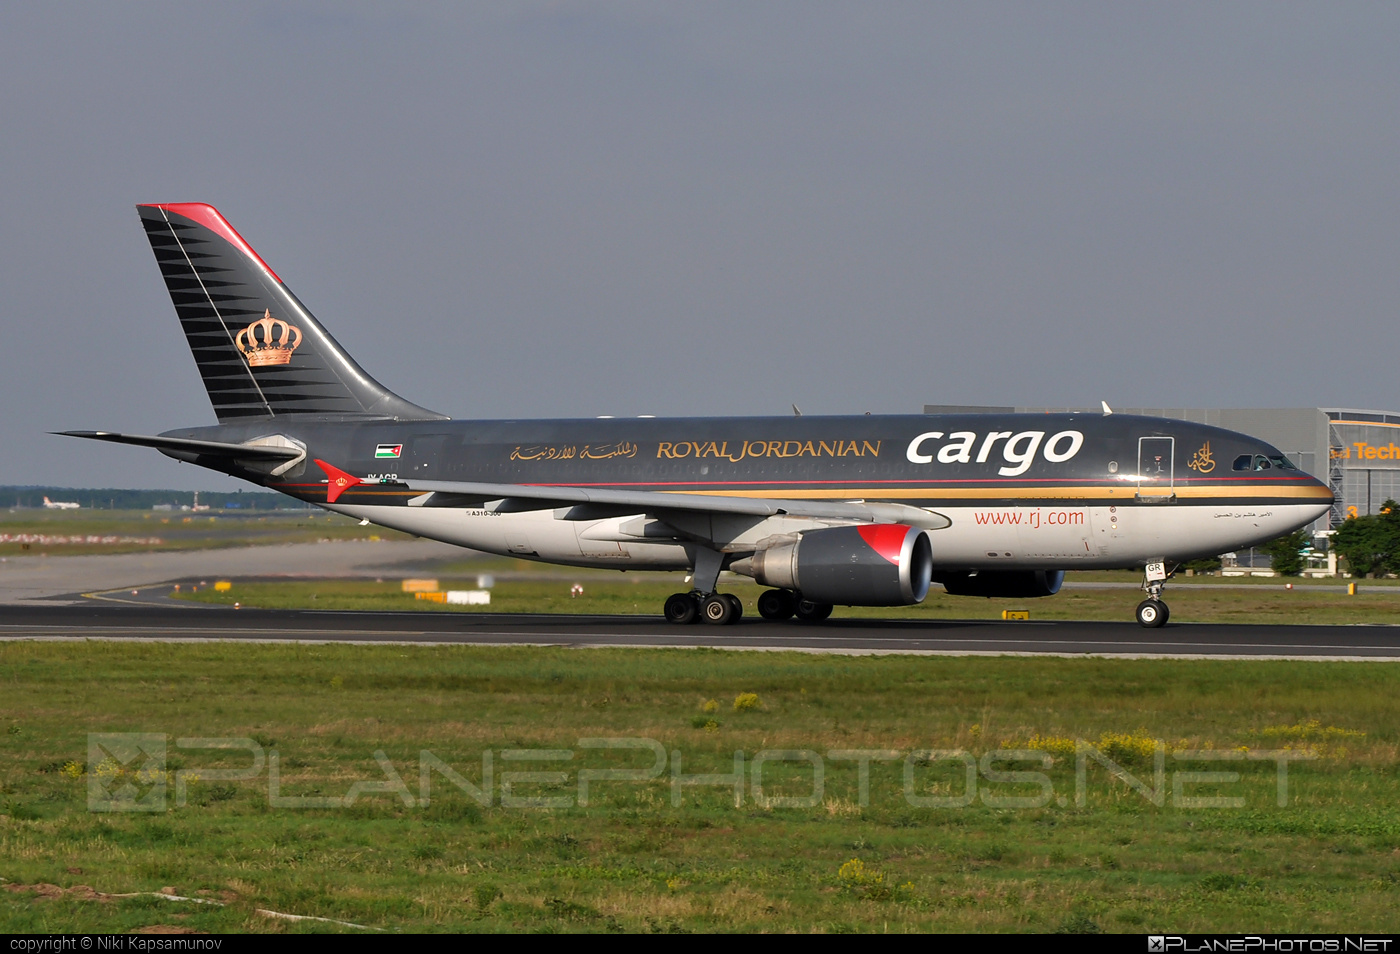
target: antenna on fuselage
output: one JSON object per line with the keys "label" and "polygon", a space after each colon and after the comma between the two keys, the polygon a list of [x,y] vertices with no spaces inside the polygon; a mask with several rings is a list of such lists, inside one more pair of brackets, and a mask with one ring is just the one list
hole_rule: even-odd
{"label": "antenna on fuselage", "polygon": [[1101,401],[1102,410],[1104,416],[1109,416],[1113,414],[1113,411],[1106,401]]}

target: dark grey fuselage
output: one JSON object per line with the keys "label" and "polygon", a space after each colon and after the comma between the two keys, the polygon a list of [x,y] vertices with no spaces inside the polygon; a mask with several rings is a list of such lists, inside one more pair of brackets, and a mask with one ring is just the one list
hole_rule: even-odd
{"label": "dark grey fuselage", "polygon": [[[897,502],[946,514],[953,526],[934,533],[935,560],[943,567],[1124,566],[1209,554],[1271,538],[1324,513],[1332,498],[1325,485],[1298,470],[1281,467],[1279,450],[1245,435],[1187,422],[1123,415],[1060,414],[1050,415],[950,415],[483,421],[298,421],[293,417],[174,431],[168,435],[234,443],[281,435],[306,446],[306,460],[277,477],[200,460],[307,501],[326,504],[328,482],[313,461],[320,459],[365,480],[339,497],[333,509],[475,547],[547,560],[594,565],[685,565],[684,548],[646,558],[647,540],[591,560],[588,545],[511,547],[500,515],[481,515],[481,533],[436,514],[442,528],[407,510],[414,493],[401,482],[419,480],[625,489],[738,497]],[[538,526],[553,514],[510,515],[532,525],[524,537],[549,538]]]}

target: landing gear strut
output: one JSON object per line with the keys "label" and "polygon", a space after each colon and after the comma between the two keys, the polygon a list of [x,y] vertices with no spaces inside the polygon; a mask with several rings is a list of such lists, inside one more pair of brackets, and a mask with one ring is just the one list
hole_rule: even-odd
{"label": "landing gear strut", "polygon": [[731,594],[720,594],[714,590],[724,557],[719,552],[703,547],[696,547],[693,553],[694,565],[693,581],[695,589],[688,593],[675,593],[667,599],[664,606],[664,615],[669,623],[687,624],[699,621],[717,625],[736,624],[742,616],[742,602]]}
{"label": "landing gear strut", "polygon": [[1143,588],[1148,597],[1137,606],[1136,617],[1140,625],[1146,628],[1160,628],[1166,624],[1170,615],[1169,607],[1160,599],[1168,577],[1163,561],[1146,564]]}

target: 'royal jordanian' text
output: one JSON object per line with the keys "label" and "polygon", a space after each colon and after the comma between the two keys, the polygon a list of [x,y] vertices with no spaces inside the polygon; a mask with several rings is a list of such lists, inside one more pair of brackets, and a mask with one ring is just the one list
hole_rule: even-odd
{"label": "'royal jordanian' text", "polygon": [[829,441],[781,441],[745,440],[733,447],[726,441],[688,441],[659,443],[657,457],[671,459],[721,457],[734,463],[749,458],[846,457],[878,457],[882,441],[835,440]]}

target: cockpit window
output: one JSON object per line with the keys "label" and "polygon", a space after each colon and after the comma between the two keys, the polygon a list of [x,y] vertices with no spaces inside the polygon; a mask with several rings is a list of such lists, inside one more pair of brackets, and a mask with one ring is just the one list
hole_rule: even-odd
{"label": "cockpit window", "polygon": [[1273,469],[1287,470],[1291,471],[1299,469],[1290,460],[1280,455],[1246,455],[1238,456],[1234,461],[1232,467],[1233,471],[1261,471]]}

